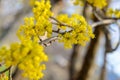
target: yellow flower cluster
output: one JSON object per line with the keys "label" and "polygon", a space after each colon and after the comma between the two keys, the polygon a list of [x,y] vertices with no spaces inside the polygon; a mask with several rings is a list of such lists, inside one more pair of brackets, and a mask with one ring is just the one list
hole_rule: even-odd
{"label": "yellow flower cluster", "polygon": [[[72,44],[79,44],[84,46],[86,42],[87,42],[91,39],[89,38],[94,38],[94,34],[92,33],[92,29],[87,23],[83,17],[77,14],[70,15],[72,16],[70,17],[67,16],[69,15],[63,14],[59,15],[58,14],[57,19],[60,20],[62,22],[66,23],[68,26],[66,26],[66,30],[67,30],[69,26],[70,28],[70,30],[62,34],[59,34],[60,41],[59,39],[59,41],[64,43],[65,47],[68,47],[66,48],[71,47],[72,47]],[[57,27],[60,28],[60,26]]]}
{"label": "yellow flower cluster", "polygon": [[5,73],[1,74],[0,75],[0,80],[8,80],[8,78],[7,74],[3,74]]}
{"label": "yellow flower cluster", "polygon": [[44,1],[46,0],[42,0],[40,1],[35,1],[34,7],[33,10],[34,16],[32,17],[26,17],[24,20],[24,25],[21,25],[20,28],[17,33],[18,37],[23,40],[26,39],[31,39],[38,40],[38,37],[41,36],[45,35],[45,32],[47,32],[47,36],[50,37],[52,33],[52,24],[49,20],[49,17],[52,16],[52,12],[50,11],[51,5],[50,6],[50,1],[48,0]]}
{"label": "yellow flower cluster", "polygon": [[[45,65],[41,63],[48,60],[47,55],[44,54],[43,49],[38,42],[39,36],[41,36],[45,35],[45,32],[47,32],[47,36],[50,37],[52,33],[52,24],[49,19],[50,16],[52,16],[52,12],[50,10],[51,6],[50,4],[50,0],[40,0],[42,1],[34,0],[30,0],[32,1],[32,5],[34,5],[33,10],[33,17],[26,17],[24,20],[24,24],[20,26],[19,30],[18,30],[17,34],[22,43],[20,44],[17,43],[13,46],[15,47],[15,51],[10,53],[13,55],[14,53],[15,55],[14,55],[15,57],[13,57],[13,61],[11,61],[8,59],[10,63],[10,65],[20,64],[17,66],[22,70],[24,71],[23,76],[28,77],[33,80],[33,79],[37,80],[43,77],[42,69],[43,70],[45,69]],[[16,50],[18,54],[16,54],[15,53],[16,53]],[[20,57],[17,57],[15,56],[19,56]],[[28,67],[25,66],[30,66]],[[17,47],[18,45],[18,49]],[[20,53],[22,54],[19,54]]]}
{"label": "yellow flower cluster", "polygon": [[[42,63],[48,60],[48,59],[47,55],[44,53],[43,48],[38,42],[39,37],[45,35],[46,32],[49,39],[50,38],[52,34],[52,24],[55,24],[51,22],[50,19],[56,20],[57,23],[56,24],[58,28],[58,29],[63,31],[62,33],[58,33],[58,37],[59,41],[64,43],[65,47],[72,47],[72,44],[78,44],[83,45],[91,39],[89,38],[94,38],[94,34],[92,33],[92,29],[88,23],[87,25],[87,23],[83,17],[77,14],[74,14],[69,17],[65,14],[61,14],[56,17],[56,19],[52,18],[52,14],[53,14],[50,9],[51,9],[50,0],[30,0],[32,1],[31,4],[34,5],[33,10],[33,17],[26,17],[24,20],[24,24],[20,26],[19,30],[18,30],[17,34],[21,42],[22,43],[15,43],[11,44],[10,48],[2,47],[0,50],[0,62],[4,62],[7,67],[18,65],[18,67],[22,70],[24,71],[23,76],[27,77],[31,80],[38,80],[43,77],[42,69],[43,71],[45,68],[45,64]],[[90,3],[93,4],[94,4],[94,2]],[[83,1],[84,3],[84,0],[80,0]],[[63,24],[63,25],[61,24],[62,22]],[[92,0],[94,1],[96,0]],[[101,6],[100,4],[99,6]],[[103,4],[102,5],[103,7]]]}
{"label": "yellow flower cluster", "polygon": [[120,10],[115,9],[117,10],[113,10],[111,7],[109,10],[108,8],[107,14],[108,16],[117,17],[115,18],[120,18]]}
{"label": "yellow flower cluster", "polygon": [[35,23],[34,22],[34,18],[33,17],[27,18],[27,16],[24,20],[24,25],[21,25],[17,33],[17,34],[19,38],[24,40],[25,37],[26,39],[30,40],[32,36],[33,36],[35,39],[37,35],[34,28]]}
{"label": "yellow flower cluster", "polygon": [[75,0],[74,3],[74,5],[79,5],[79,3],[82,7],[84,5],[84,1],[86,0]]}
{"label": "yellow flower cluster", "polygon": [[[48,0],[44,1],[46,0],[42,0],[40,1],[35,1],[34,5],[35,7],[33,9],[34,17],[29,18],[25,18],[25,22],[24,25],[21,26],[18,32],[18,35],[20,39],[24,40],[27,39],[33,39],[38,40],[38,36],[41,36],[45,34],[45,32],[47,32],[47,36],[50,37],[52,33],[52,24],[49,19],[50,19],[51,15],[52,17],[52,12],[50,10],[51,6],[50,5],[50,1]],[[55,18],[62,22],[66,24],[71,25],[71,27],[70,26],[68,27],[63,25],[63,26],[59,25],[59,23],[57,27],[61,30],[65,30],[65,32],[67,28],[71,28],[72,30],[73,31],[67,32],[65,33],[61,35],[61,34],[59,35],[61,43],[62,42],[64,42],[66,48],[67,47],[71,47],[72,44],[78,44],[85,45],[85,42],[89,41],[90,38],[94,36],[92,32],[92,30],[88,30],[89,26],[83,17],[79,15],[75,14],[74,14],[70,17],[69,18],[67,14],[63,14],[59,15]],[[68,35],[70,39],[67,39]],[[23,36],[24,36],[26,38],[24,39]],[[84,1],[85,0],[81,1],[84,2]],[[74,37],[75,39],[72,38]],[[20,34],[24,34],[22,35]],[[70,40],[70,44],[69,42]]]}
{"label": "yellow flower cluster", "polygon": [[12,65],[13,66],[19,65],[18,66],[19,68],[24,71],[23,75],[26,77],[30,77],[28,78],[37,80],[43,77],[42,69],[43,70],[45,69],[45,65],[42,63],[44,62],[48,60],[48,59],[47,55],[43,52],[43,47],[36,42],[28,41],[27,42],[21,43],[22,44],[16,43],[11,44],[10,48],[9,49],[5,47],[2,47],[0,50],[0,62],[3,61],[4,61],[5,65],[8,67]]}
{"label": "yellow flower cluster", "polygon": [[30,0],[29,4],[33,7],[35,3],[36,0]]}
{"label": "yellow flower cluster", "polygon": [[41,15],[42,16],[46,19],[49,19],[50,15],[51,17],[53,13],[52,13],[50,9],[51,7],[50,0],[43,0],[39,1],[35,1],[34,7],[33,10],[34,16],[37,21]]}
{"label": "yellow flower cluster", "polygon": [[107,4],[106,0],[86,0],[95,7],[100,8],[100,9],[104,8]]}
{"label": "yellow flower cluster", "polygon": [[[93,6],[101,9],[107,5],[107,4],[106,0],[87,0],[87,2],[93,5]],[[74,3],[76,5],[80,5],[78,4],[83,5],[84,5],[85,1],[86,0],[75,0]]]}

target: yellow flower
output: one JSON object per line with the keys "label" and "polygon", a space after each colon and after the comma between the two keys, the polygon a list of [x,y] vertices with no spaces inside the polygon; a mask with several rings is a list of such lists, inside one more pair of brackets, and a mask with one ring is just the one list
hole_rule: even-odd
{"label": "yellow flower", "polygon": [[113,17],[120,18],[120,10],[116,10],[118,9],[114,10],[111,8],[108,9],[106,14],[111,17]]}
{"label": "yellow flower", "polygon": [[86,0],[95,7],[100,8],[100,9],[104,8],[107,4],[106,0]]}
{"label": "yellow flower", "polygon": [[47,36],[50,37],[52,33],[52,24],[49,19],[50,16],[52,16],[52,13],[50,9],[51,7],[50,2],[49,0],[45,1],[45,0],[38,1],[32,0],[36,2],[34,2],[35,7],[33,9],[34,16],[32,17],[26,17],[24,20],[24,24],[20,26],[19,30],[18,30],[17,34],[20,40],[23,41],[26,39],[28,40],[32,39],[37,41],[40,39],[37,37],[45,35],[45,32],[47,32]]}
{"label": "yellow flower", "polygon": [[[105,7],[107,4],[106,0],[87,0],[88,2],[89,3],[93,5],[93,6],[101,9]],[[79,5],[84,5],[85,0],[75,0],[74,4],[76,5],[81,4]]]}
{"label": "yellow flower", "polygon": [[75,0],[74,3],[74,5],[79,5],[83,6],[84,4],[84,0]]}
{"label": "yellow flower", "polygon": [[[50,0],[31,0],[31,4],[34,5],[33,10],[33,16],[24,18],[24,24],[20,26],[19,30],[17,31],[17,35],[19,38],[21,42],[19,43],[12,43],[10,47],[8,48],[4,47],[0,48],[0,62],[4,61],[5,65],[5,66],[9,67],[10,66],[14,66],[18,65],[18,68],[24,71],[22,75],[25,77],[27,77],[31,80],[37,80],[41,79],[44,75],[42,71],[46,69],[44,62],[48,61],[48,57],[44,52],[44,48],[38,43],[39,37],[45,35],[45,33],[47,33],[47,37],[50,38],[52,34],[52,24],[50,20],[53,14],[51,11],[51,9]],[[73,44],[77,44],[84,45],[91,39],[89,38],[94,38],[94,34],[92,33],[92,29],[89,24],[88,25],[84,18],[84,17],[81,16],[77,14],[74,14],[69,17],[65,14],[61,14],[56,17],[56,19],[57,19],[61,22],[67,25],[62,25],[62,26],[58,24],[57,27],[59,29],[63,31],[63,33],[58,33],[58,38],[60,42],[63,42],[65,47],[67,48],[71,48]],[[97,7],[102,8],[104,5],[105,7],[105,0],[103,0],[102,5],[100,2],[98,6],[97,5],[99,1],[97,2],[94,1],[96,0],[91,0],[95,2],[90,2],[90,0],[87,1]],[[119,13],[120,12],[115,12],[116,16],[120,16]],[[81,3],[77,0],[76,4]],[[79,0],[82,2],[84,2],[84,0]]]}
{"label": "yellow flower", "polygon": [[[12,65],[18,65],[18,66],[22,71],[23,69],[23,74],[25,77],[29,77],[31,79],[35,79],[33,78],[37,79],[38,80],[38,79],[42,78],[43,75],[42,70],[46,69],[45,68],[45,65],[42,63],[48,61],[48,58],[46,54],[45,54],[42,46],[36,42],[32,41],[26,41],[26,42],[19,44],[21,43],[15,43],[11,44],[10,48],[8,48],[2,47],[0,50],[0,57],[1,61],[4,61],[6,66],[8,67]],[[41,76],[37,76],[37,78],[36,77],[36,75],[39,75]]]}
{"label": "yellow flower", "polygon": [[[67,48],[71,48],[73,44],[79,44],[84,46],[86,42],[87,42],[91,39],[89,38],[94,38],[94,34],[92,33],[92,29],[89,25],[88,23],[87,25],[87,23],[83,17],[77,14],[72,14],[71,17],[67,17],[69,16],[65,14],[61,14],[56,17],[59,21],[60,21],[67,24],[68,25],[70,25],[70,27],[69,26],[65,26],[63,27],[69,28],[71,28],[71,31],[66,32],[63,34],[59,34],[59,38],[60,40],[59,41],[64,43],[64,46]],[[62,29],[62,26],[61,28],[59,24],[58,27],[58,28]]]}

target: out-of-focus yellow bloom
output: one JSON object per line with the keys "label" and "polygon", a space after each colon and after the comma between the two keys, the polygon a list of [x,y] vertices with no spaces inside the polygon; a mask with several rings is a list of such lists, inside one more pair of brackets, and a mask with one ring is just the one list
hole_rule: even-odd
{"label": "out-of-focus yellow bloom", "polygon": [[8,80],[8,75],[4,73],[2,74],[0,74],[0,80]]}
{"label": "out-of-focus yellow bloom", "polygon": [[117,10],[113,10],[111,7],[109,10],[108,8],[107,14],[108,16],[113,17],[120,18],[120,10],[115,9]]}
{"label": "out-of-focus yellow bloom", "polygon": [[74,3],[74,5],[78,5],[83,6],[84,5],[84,1],[86,0],[75,0]]}
{"label": "out-of-focus yellow bloom", "polygon": [[[100,9],[104,8],[107,4],[106,0],[87,0],[88,2],[89,3],[95,7],[100,8]],[[75,0],[74,4],[77,5],[79,4],[82,5],[84,4],[85,0]]]}
{"label": "out-of-focus yellow bloom", "polygon": [[38,0],[30,0],[30,5],[33,6],[34,6],[35,2],[36,1]]}
{"label": "out-of-focus yellow bloom", "polygon": [[106,0],[87,0],[89,3],[96,7],[101,9],[105,7],[107,4]]}
{"label": "out-of-focus yellow bloom", "polygon": [[27,42],[19,44],[20,43],[15,43],[11,44],[10,48],[9,49],[4,47],[3,46],[0,50],[0,61],[4,61],[5,65],[8,67],[12,65],[18,65],[18,66],[22,71],[23,69],[23,74],[25,77],[29,77],[28,78],[37,80],[43,77],[43,73],[42,72],[45,68],[45,64],[44,66],[43,62],[48,61],[48,58],[46,54],[44,53],[43,48],[43,47],[36,42],[31,41],[27,41]]}

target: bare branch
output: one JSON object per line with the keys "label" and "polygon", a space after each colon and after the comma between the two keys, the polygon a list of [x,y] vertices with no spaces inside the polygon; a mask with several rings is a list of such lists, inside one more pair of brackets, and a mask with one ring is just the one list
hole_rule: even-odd
{"label": "bare branch", "polygon": [[93,9],[93,12],[95,16],[99,21],[103,20],[103,18],[97,13],[96,9]]}
{"label": "bare branch", "polygon": [[0,72],[0,74],[2,74],[9,70],[11,67],[12,66],[9,67],[4,70]]}
{"label": "bare branch", "polygon": [[91,24],[92,28],[102,25],[106,25],[111,24],[116,22],[116,20],[110,19],[105,19],[107,20],[101,20],[103,21],[94,22],[92,25]]}
{"label": "bare branch", "polygon": [[12,80],[12,72],[11,68],[13,67],[10,67],[9,70],[9,80]]}
{"label": "bare branch", "polygon": [[58,23],[53,23],[52,21],[52,24],[63,26],[66,26],[72,28],[72,26],[61,22],[55,18],[53,17],[49,17],[52,19],[56,21]]}
{"label": "bare branch", "polygon": [[56,36],[54,37],[52,37],[44,40],[40,42],[39,43],[39,44],[43,44],[44,46],[48,46],[54,41],[58,39],[58,37]]}
{"label": "bare branch", "polygon": [[[119,47],[120,43],[120,27],[119,29],[119,40],[115,48],[113,50],[113,48],[109,46],[107,47],[107,49],[108,47],[107,52],[113,52]],[[112,42],[110,41],[112,40],[107,37],[107,43],[110,42]],[[109,34],[107,34],[108,37]],[[110,45],[110,43],[108,44],[109,45]],[[110,47],[110,48],[109,49],[109,47]]]}

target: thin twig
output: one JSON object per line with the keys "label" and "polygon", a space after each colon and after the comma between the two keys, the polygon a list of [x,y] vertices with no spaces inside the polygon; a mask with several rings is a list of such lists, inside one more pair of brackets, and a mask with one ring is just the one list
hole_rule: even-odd
{"label": "thin twig", "polygon": [[73,27],[64,23],[59,23],[51,22],[52,24],[57,25],[64,26],[71,27]]}
{"label": "thin twig", "polygon": [[108,19],[119,20],[120,18],[114,17],[107,17],[103,19]]}
{"label": "thin twig", "polygon": [[11,66],[2,71],[0,71],[0,74],[2,74],[9,70]]}
{"label": "thin twig", "polygon": [[106,37],[108,45],[107,48],[107,52],[112,52],[117,51],[115,50],[119,47],[120,43],[120,28],[118,26],[119,30],[119,39],[117,44],[115,48],[112,48],[111,44],[110,46],[111,39],[109,39],[109,33],[106,33],[106,36],[108,37]]}
{"label": "thin twig", "polygon": [[39,44],[43,44],[45,46],[49,46],[49,44],[50,44],[54,41],[58,39],[58,37],[56,36],[54,37],[53,37],[46,39],[41,42],[39,42]]}
{"label": "thin twig", "polygon": [[13,67],[10,67],[9,70],[9,80],[12,80],[12,72],[11,68]]}
{"label": "thin twig", "polygon": [[63,26],[66,26],[72,28],[72,26],[61,22],[55,18],[53,17],[49,17],[52,19],[56,21],[57,23],[52,22],[52,24]]}
{"label": "thin twig", "polygon": [[86,9],[88,4],[87,0],[84,0],[85,3],[83,9],[83,14],[82,14],[86,19]]}

